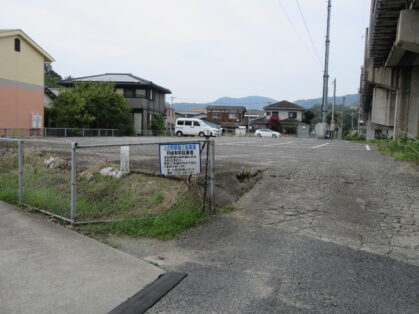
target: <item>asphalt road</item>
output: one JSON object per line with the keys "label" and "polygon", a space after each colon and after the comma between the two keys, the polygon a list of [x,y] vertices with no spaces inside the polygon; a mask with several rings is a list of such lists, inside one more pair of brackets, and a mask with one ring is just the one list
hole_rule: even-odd
{"label": "asphalt road", "polygon": [[[250,192],[246,193],[237,203],[238,210],[226,215],[221,215],[207,224],[189,232],[178,239],[166,242],[117,238],[109,239],[120,245],[120,249],[133,255],[157,262],[163,269],[187,272],[189,276],[149,311],[153,313],[419,313],[419,168],[406,163],[394,161],[391,157],[381,155],[369,146],[357,143],[288,138],[275,139],[241,138],[216,138],[217,164],[226,167],[236,164],[265,169],[265,175]],[[174,140],[165,138],[116,139],[80,139],[79,142],[89,143],[100,141],[145,141],[150,142]]]}

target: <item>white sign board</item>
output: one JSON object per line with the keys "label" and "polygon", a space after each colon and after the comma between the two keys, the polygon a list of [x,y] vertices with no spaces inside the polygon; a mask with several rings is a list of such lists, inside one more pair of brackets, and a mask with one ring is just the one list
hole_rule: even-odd
{"label": "white sign board", "polygon": [[123,173],[129,173],[129,157],[130,147],[128,146],[121,146],[120,159],[120,171]]}
{"label": "white sign board", "polygon": [[160,174],[165,176],[174,175],[183,175],[196,174],[201,172],[201,160],[200,143],[180,143],[176,144],[160,144]]}

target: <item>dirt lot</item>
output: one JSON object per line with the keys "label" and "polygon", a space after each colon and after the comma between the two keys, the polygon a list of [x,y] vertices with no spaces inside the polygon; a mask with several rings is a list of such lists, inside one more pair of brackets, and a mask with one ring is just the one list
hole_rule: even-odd
{"label": "dirt lot", "polygon": [[[217,164],[220,169],[243,167],[264,169],[263,178],[235,204],[238,210],[221,216],[175,240],[164,242],[152,240],[135,240],[110,237],[110,241],[119,245],[121,250],[159,264],[163,269],[187,272],[190,276],[150,311],[156,313],[206,313],[210,312],[237,313],[270,313],[274,312],[303,313],[416,313],[419,306],[419,175],[417,167],[380,154],[364,144],[291,138],[273,139],[241,138],[216,138]],[[168,141],[163,138],[130,138],[129,141]],[[79,142],[100,141],[118,141],[122,139],[80,139]],[[217,188],[223,190],[222,181]]]}

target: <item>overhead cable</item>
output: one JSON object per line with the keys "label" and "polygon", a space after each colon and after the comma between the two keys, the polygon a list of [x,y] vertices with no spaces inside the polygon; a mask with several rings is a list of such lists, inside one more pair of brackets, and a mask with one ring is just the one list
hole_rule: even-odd
{"label": "overhead cable", "polygon": [[307,51],[314,60],[319,63],[321,67],[323,66],[321,60],[318,60],[313,54],[311,50],[304,40],[301,36],[296,27],[294,23],[288,14],[286,10],[281,1],[282,0],[277,0],[278,3],[280,7],[283,12],[289,23],[292,27],[294,31],[299,39],[303,44]]}
{"label": "overhead cable", "polygon": [[300,13],[300,15],[303,21],[305,28],[306,31],[313,47],[317,57],[321,64],[322,64],[322,60],[315,44],[309,29],[307,24],[302,10],[300,5],[299,0],[296,0],[297,5]]}

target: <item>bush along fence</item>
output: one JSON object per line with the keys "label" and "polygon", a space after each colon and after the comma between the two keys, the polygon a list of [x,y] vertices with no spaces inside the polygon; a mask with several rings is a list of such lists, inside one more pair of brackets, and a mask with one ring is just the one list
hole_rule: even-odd
{"label": "bush along fence", "polygon": [[138,219],[147,219],[167,214],[173,210],[192,209],[200,212],[204,210],[207,214],[215,214],[215,146],[213,140],[205,139],[182,141],[143,143],[132,143],[79,145],[75,143],[52,141],[37,139],[24,139],[0,138],[0,200],[24,205],[72,224],[81,224]]}

